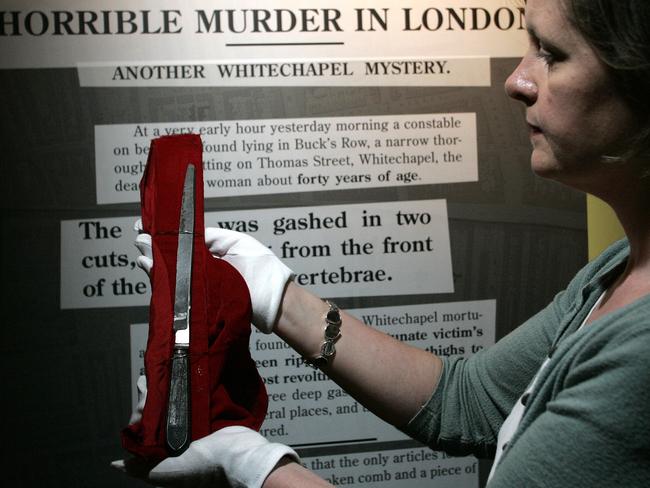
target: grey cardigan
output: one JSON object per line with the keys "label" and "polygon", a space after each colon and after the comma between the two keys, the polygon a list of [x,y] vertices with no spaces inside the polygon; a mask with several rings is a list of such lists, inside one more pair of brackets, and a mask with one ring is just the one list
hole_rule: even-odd
{"label": "grey cardigan", "polygon": [[490,348],[467,359],[445,359],[441,380],[430,400],[404,429],[408,434],[435,449],[458,455],[475,454],[481,457],[493,456],[500,426],[546,357],[550,355],[551,359],[526,403],[526,411],[502,458],[488,487],[650,487],[650,295],[601,318],[576,332],[595,302],[612,280],[622,272],[630,250],[626,240],[616,243],[579,272],[564,291],[558,294],[548,306]]}

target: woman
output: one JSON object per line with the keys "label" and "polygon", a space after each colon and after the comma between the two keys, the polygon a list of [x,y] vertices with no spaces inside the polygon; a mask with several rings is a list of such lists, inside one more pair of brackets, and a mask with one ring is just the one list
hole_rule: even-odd
{"label": "woman", "polygon": [[[266,332],[275,332],[304,357],[317,360],[321,369],[374,413],[434,448],[456,454],[496,455],[489,487],[556,486],[650,486],[650,417],[647,406],[650,388],[650,176],[650,102],[650,6],[647,0],[529,0],[525,9],[530,48],[505,84],[508,95],[524,103],[532,147],[531,166],[535,173],[592,194],[608,202],[616,212],[628,236],[583,269],[549,306],[492,347],[466,360],[442,359],[394,340],[342,312],[341,336],[335,343],[335,356],[322,358],[323,320],[331,306],[292,283],[290,271],[260,243],[247,236],[219,229],[205,230],[209,249],[241,271],[251,291],[255,326]],[[285,446],[270,443],[253,431],[234,426],[195,442],[181,457],[166,460],[145,475],[152,483],[184,485],[215,482],[223,477],[237,486],[328,486],[296,461],[295,453]],[[152,266],[145,255],[138,260],[146,270]],[[146,252],[146,236],[139,236],[139,246]],[[127,471],[136,465],[127,462]]]}

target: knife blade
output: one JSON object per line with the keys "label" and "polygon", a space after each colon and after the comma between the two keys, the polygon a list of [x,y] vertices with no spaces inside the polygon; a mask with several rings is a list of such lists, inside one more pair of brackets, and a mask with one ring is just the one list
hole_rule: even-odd
{"label": "knife blade", "polygon": [[192,262],[194,233],[194,203],[195,169],[194,165],[188,164],[184,182],[179,221],[174,310],[173,315],[172,327],[175,333],[175,340],[173,354],[171,360],[170,385],[167,414],[166,433],[166,442],[171,455],[179,455],[186,449],[190,442],[190,409],[189,380],[190,376],[189,361]]}

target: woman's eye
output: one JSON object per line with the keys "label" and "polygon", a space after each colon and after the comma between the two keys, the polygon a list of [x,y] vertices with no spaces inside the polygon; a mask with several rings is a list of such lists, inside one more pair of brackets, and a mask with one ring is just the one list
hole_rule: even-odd
{"label": "woman's eye", "polygon": [[557,59],[554,53],[551,52],[543,48],[539,48],[537,51],[537,56],[545,62],[549,66],[555,63]]}
{"label": "woman's eye", "polygon": [[567,57],[566,53],[552,46],[546,44],[541,42],[537,44],[536,54],[538,58],[542,59],[545,64],[550,67],[559,62],[564,61]]}
{"label": "woman's eye", "polygon": [[529,43],[530,49],[538,59],[542,60],[544,64],[550,67],[566,58],[565,54],[554,46],[542,40],[533,32],[529,32]]}

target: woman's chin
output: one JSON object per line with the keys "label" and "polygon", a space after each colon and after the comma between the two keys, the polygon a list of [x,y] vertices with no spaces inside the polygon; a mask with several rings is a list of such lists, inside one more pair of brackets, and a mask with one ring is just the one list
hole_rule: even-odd
{"label": "woman's chin", "polygon": [[531,170],[537,175],[541,177],[548,178],[553,178],[558,172],[558,167],[557,163],[546,155],[542,154],[537,154],[534,150],[531,156]]}

